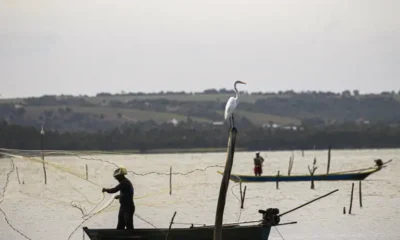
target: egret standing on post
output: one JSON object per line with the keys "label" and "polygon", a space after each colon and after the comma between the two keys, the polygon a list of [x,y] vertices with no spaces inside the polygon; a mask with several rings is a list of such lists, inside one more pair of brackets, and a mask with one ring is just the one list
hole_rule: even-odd
{"label": "egret standing on post", "polygon": [[236,87],[237,84],[247,84],[244,82],[240,81],[236,81],[234,84],[234,89],[236,93],[236,96],[234,97],[230,97],[226,104],[224,117],[225,121],[228,117],[229,119],[230,127],[233,128],[235,127],[234,122],[234,118],[233,113],[239,102],[239,93]]}

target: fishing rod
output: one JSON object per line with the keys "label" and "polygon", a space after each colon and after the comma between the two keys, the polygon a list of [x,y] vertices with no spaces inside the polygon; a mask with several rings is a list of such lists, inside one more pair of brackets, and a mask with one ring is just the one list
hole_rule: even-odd
{"label": "fishing rod", "polygon": [[282,216],[294,211],[307,205],[313,202],[323,198],[336,192],[340,190],[338,189],[335,190],[329,193],[319,197],[306,203],[299,206],[295,208],[285,212],[279,215],[278,216],[278,217],[282,217]]}

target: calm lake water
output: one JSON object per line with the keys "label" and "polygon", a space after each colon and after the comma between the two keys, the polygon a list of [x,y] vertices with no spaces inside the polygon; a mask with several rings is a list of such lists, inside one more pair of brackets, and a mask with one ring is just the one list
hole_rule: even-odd
{"label": "calm lake water", "polygon": [[[311,191],[309,182],[291,183],[279,183],[279,190],[275,190],[275,183],[248,183],[244,209],[240,212],[238,199],[239,189],[234,182],[230,182],[225,209],[224,222],[249,221],[260,219],[259,209],[278,208],[283,212],[336,189],[340,190],[327,197],[286,215],[281,219],[281,223],[294,221],[298,224],[277,227],[285,240],[304,239],[389,239],[400,239],[400,231],[397,224],[400,219],[400,179],[398,175],[400,171],[400,150],[391,149],[387,150],[351,150],[345,151],[333,150],[330,172],[366,168],[374,165],[374,159],[380,158],[384,161],[394,159],[385,169],[369,176],[363,183],[363,208],[359,207],[358,182],[355,182],[355,191],[352,215],[343,215],[343,206],[348,211],[352,181],[332,182],[316,182],[316,189]],[[99,204],[94,213],[106,206],[112,196],[107,194],[104,199],[100,187],[111,187],[117,185],[112,176],[114,165],[93,159],[105,160],[126,166],[128,170],[141,174],[152,172],[168,173],[171,165],[173,172],[185,173],[195,169],[203,169],[208,166],[225,164],[226,153],[207,153],[199,154],[113,155],[79,156],[93,160],[82,159],[75,156],[48,156],[47,174],[48,184],[43,185],[43,171],[41,163],[35,159],[18,157],[12,158],[17,167],[21,184],[19,184],[16,171],[9,175],[9,182],[4,195],[2,190],[11,167],[10,159],[0,159],[0,202],[0,208],[6,213],[9,223],[32,240],[43,240],[66,239],[83,220],[81,209],[71,206],[71,202],[87,213]],[[173,175],[172,180],[173,186],[172,195],[169,195],[169,175],[148,174],[144,176],[128,174],[135,187],[135,196],[136,212],[140,217],[158,227],[168,227],[172,214],[176,211],[175,223],[214,224],[216,206],[222,176],[216,172],[224,168],[216,167],[186,175]],[[327,151],[306,151],[303,158],[301,152],[296,151],[292,174],[308,173],[307,165],[311,165],[316,154],[318,169],[316,173],[326,173]],[[282,174],[287,174],[288,161],[293,152],[261,152],[264,159],[264,175],[275,175],[279,169]],[[94,228],[116,228],[119,202],[114,201],[110,206],[88,220],[82,225]],[[252,174],[254,152],[236,152],[232,173]],[[3,216],[0,216],[0,239],[26,239],[11,228],[6,222]],[[153,228],[147,223],[135,216],[134,221],[136,228]],[[83,239],[81,226],[70,239]],[[276,229],[272,229],[270,239],[282,239]],[[87,164],[90,183],[86,181],[85,164]],[[178,224],[172,227],[186,227]]]}

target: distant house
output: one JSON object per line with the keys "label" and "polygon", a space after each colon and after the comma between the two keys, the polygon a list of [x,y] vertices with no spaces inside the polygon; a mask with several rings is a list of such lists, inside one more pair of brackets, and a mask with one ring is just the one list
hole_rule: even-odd
{"label": "distant house", "polygon": [[357,125],[369,125],[370,123],[370,121],[368,120],[362,119],[364,118],[360,118],[355,121]]}
{"label": "distant house", "polygon": [[177,119],[174,118],[168,122],[172,124],[175,126],[176,126],[180,123],[179,122]]}
{"label": "distant house", "polygon": [[280,125],[279,124],[271,123],[273,124],[269,123],[266,123],[261,126],[264,128],[272,128],[277,129],[275,128],[280,128]]}
{"label": "distant house", "polygon": [[225,125],[224,124],[224,122],[222,121],[216,121],[212,122],[212,125],[217,126]]}

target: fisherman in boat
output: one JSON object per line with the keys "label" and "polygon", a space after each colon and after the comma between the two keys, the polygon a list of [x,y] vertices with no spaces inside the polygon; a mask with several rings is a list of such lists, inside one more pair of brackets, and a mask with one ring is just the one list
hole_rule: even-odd
{"label": "fisherman in boat", "polygon": [[264,159],[260,156],[260,152],[258,152],[260,151],[256,152],[256,157],[254,159],[254,172],[255,176],[261,176],[262,172],[262,165],[264,161]]}
{"label": "fisherman in boat", "polygon": [[113,176],[120,183],[116,187],[108,189],[103,187],[102,192],[113,193],[120,191],[120,195],[115,196],[115,199],[119,199],[120,207],[118,216],[118,220],[117,229],[134,229],[133,224],[133,216],[135,211],[135,207],[133,199],[134,193],[134,189],[131,181],[124,176],[127,172],[126,168],[121,166],[114,171]]}

